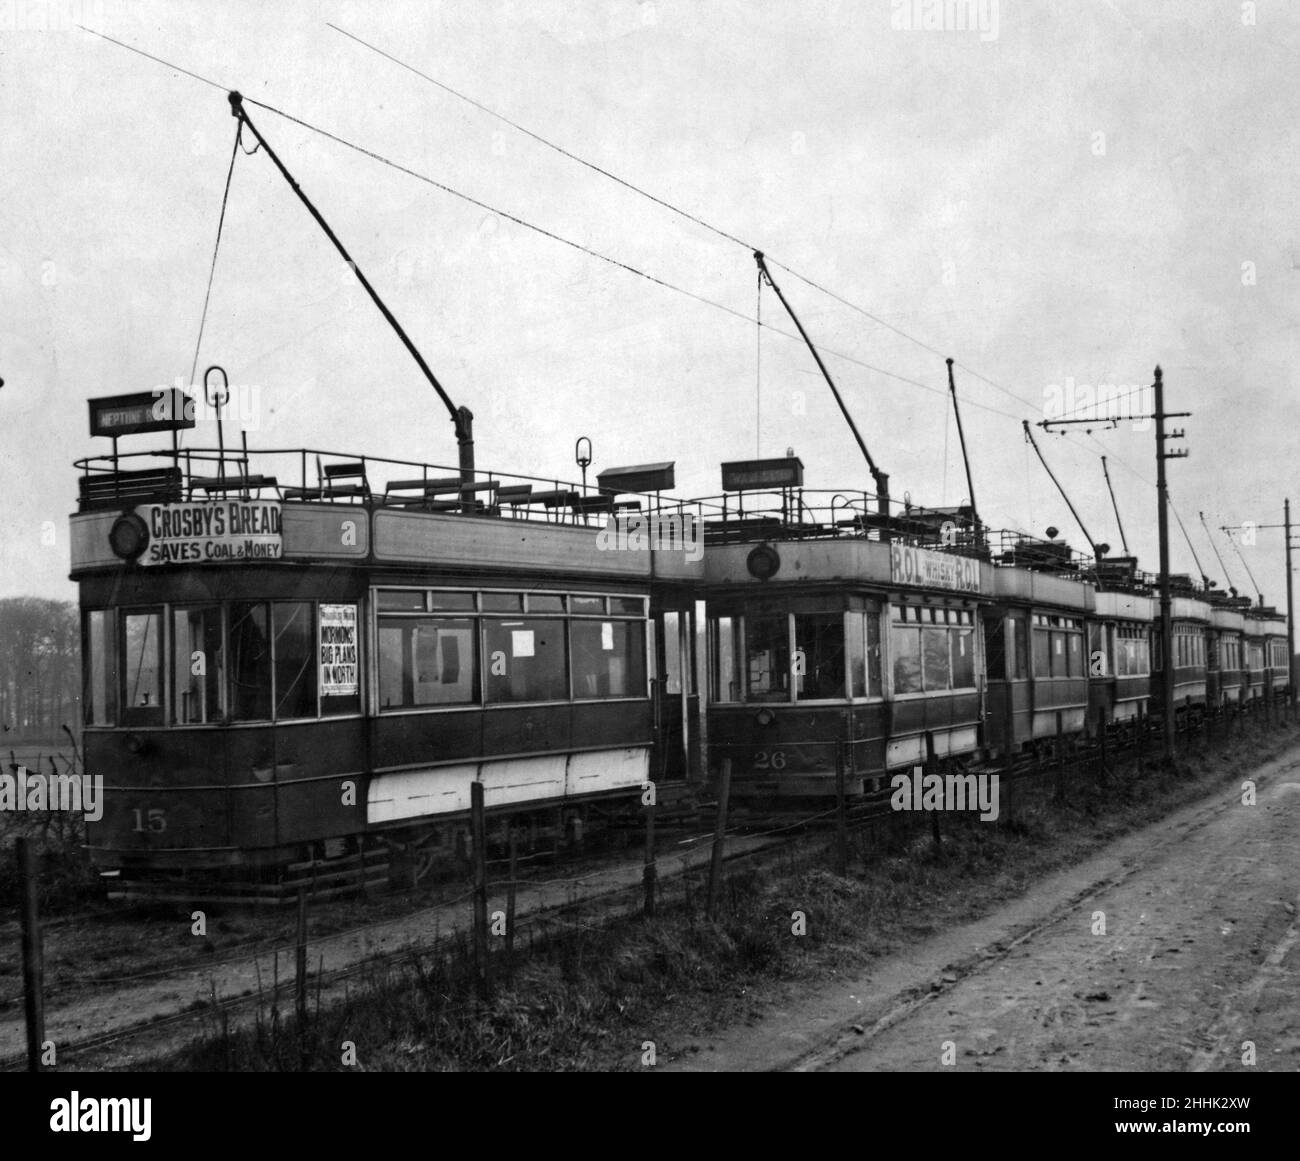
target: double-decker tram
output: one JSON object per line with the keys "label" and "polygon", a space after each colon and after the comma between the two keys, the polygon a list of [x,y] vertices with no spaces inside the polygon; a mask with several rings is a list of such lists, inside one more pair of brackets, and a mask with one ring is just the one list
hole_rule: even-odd
{"label": "double-decker tram", "polygon": [[[490,816],[526,815],[528,822],[574,833],[589,811],[638,800],[647,781],[686,774],[693,750],[693,603],[683,595],[701,565],[683,537],[628,543],[608,533],[611,514],[660,516],[672,528],[692,527],[684,509],[611,487],[591,496],[547,481],[300,450],[240,455],[193,450],[119,455],[83,460],[79,511],[72,516],[72,577],[80,587],[85,665],[85,771],[104,777],[104,817],[88,826],[95,864],[130,881],[189,872],[230,880],[281,881],[360,868],[377,877],[385,864],[425,866],[452,847],[470,809],[470,784],[481,782]],[[92,401],[92,415],[142,406],[119,398]]]}

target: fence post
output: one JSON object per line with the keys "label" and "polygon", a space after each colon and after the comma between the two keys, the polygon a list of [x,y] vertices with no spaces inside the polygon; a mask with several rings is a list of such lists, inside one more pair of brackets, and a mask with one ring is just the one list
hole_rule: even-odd
{"label": "fence post", "polygon": [[489,994],[488,974],[487,850],[483,783],[474,780],[471,784],[471,819],[473,874],[473,934],[478,991],[481,999],[487,999]]}
{"label": "fence post", "polygon": [[847,826],[846,779],[845,764],[842,743],[836,743],[836,786],[837,808],[836,831],[837,873],[842,877],[847,876],[848,870]]}
{"label": "fence post", "polygon": [[1098,714],[1099,770],[1098,782],[1103,785],[1107,784],[1109,774],[1107,760],[1107,728],[1106,715],[1104,707],[1099,707]]}
{"label": "fence post", "polygon": [[309,1061],[307,1045],[307,1013],[308,1009],[307,966],[307,915],[306,892],[300,888],[298,893],[297,936],[295,955],[295,972],[296,1012],[298,1028],[301,1068],[306,1071]]}
{"label": "fence post", "polygon": [[514,954],[515,922],[517,898],[517,834],[513,823],[509,829],[509,881],[507,891],[506,922],[506,952],[512,979],[514,970]]}
{"label": "fence post", "polygon": [[1056,715],[1056,752],[1054,796],[1057,802],[1063,802],[1065,797],[1065,757],[1063,723],[1063,711],[1057,710]]}
{"label": "fence post", "polygon": [[42,1072],[41,1054],[44,1041],[43,979],[43,952],[38,910],[38,885],[36,852],[30,838],[20,837],[15,841],[21,890],[22,951],[29,1072]]}
{"label": "fence post", "polygon": [[651,803],[644,806],[646,812],[645,821],[643,881],[644,894],[643,913],[646,918],[654,918],[656,908],[656,888],[657,870],[655,850],[655,821],[656,805],[653,799]]}
{"label": "fence post", "polygon": [[710,918],[715,917],[722,869],[724,837],[726,825],[732,762],[730,757],[722,758],[718,804],[707,898],[707,911]]}

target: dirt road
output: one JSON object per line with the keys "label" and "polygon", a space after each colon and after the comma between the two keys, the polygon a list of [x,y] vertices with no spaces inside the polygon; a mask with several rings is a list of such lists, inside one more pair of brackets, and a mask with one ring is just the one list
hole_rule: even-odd
{"label": "dirt road", "polygon": [[1256,805],[1244,805],[1240,783],[1119,842],[1089,861],[1045,881],[1015,904],[883,961],[860,978],[823,988],[750,1027],[736,1029],[666,1070],[933,1071],[1296,1071],[1300,1063],[1300,752],[1293,751],[1256,771]]}

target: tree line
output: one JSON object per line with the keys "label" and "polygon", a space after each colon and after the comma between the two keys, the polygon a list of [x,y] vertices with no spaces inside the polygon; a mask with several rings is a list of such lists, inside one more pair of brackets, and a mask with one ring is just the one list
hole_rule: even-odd
{"label": "tree line", "polygon": [[61,737],[63,724],[78,733],[81,722],[81,648],[78,609],[72,602],[30,597],[0,598],[0,729],[6,742]]}

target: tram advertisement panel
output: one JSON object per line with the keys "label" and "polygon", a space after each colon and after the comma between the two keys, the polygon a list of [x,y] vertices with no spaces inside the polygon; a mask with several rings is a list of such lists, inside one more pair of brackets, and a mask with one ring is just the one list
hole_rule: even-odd
{"label": "tram advertisement panel", "polygon": [[323,604],[319,605],[320,621],[319,683],[321,696],[356,696],[358,689],[357,608],[355,604]]}
{"label": "tram advertisement panel", "polygon": [[964,591],[979,592],[981,587],[979,562],[975,560],[914,547],[891,544],[891,581],[895,583],[925,587]]}
{"label": "tram advertisement panel", "polygon": [[183,563],[206,564],[234,561],[277,560],[282,559],[281,508],[277,501],[224,500],[176,504],[156,504],[137,507],[136,513],[148,530],[148,544],[138,563],[144,566]]}

